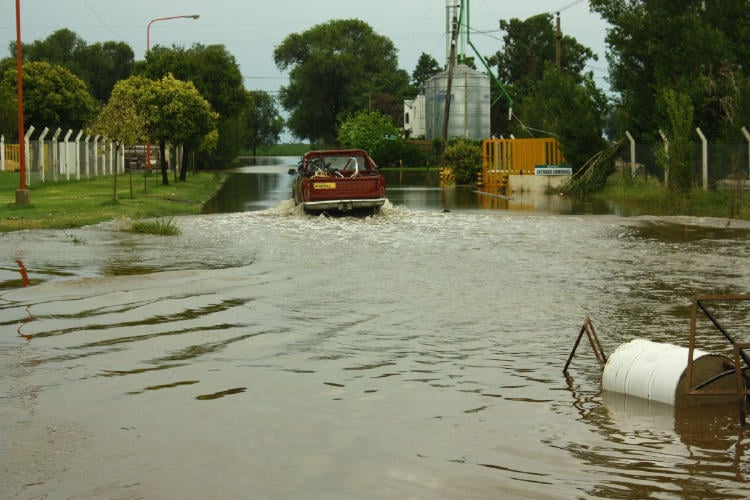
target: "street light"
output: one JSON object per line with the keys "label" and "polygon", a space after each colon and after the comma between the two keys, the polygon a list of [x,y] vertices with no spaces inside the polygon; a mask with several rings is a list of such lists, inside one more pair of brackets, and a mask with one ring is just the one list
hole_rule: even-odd
{"label": "street light", "polygon": [[[195,20],[199,19],[200,15],[195,14],[191,15],[181,15],[164,17],[160,18],[156,18],[149,21],[147,25],[147,38],[146,55],[150,50],[150,32],[151,26],[154,22],[161,21],[186,18]],[[150,172],[151,166],[151,145],[149,139],[149,143],[147,146],[147,168]]]}
{"label": "street light", "polygon": [[150,50],[150,30],[151,26],[154,22],[175,19],[185,18],[198,19],[200,15],[195,14],[193,15],[183,15],[173,16],[158,18],[150,20],[147,26],[147,45],[146,52],[148,53]]}

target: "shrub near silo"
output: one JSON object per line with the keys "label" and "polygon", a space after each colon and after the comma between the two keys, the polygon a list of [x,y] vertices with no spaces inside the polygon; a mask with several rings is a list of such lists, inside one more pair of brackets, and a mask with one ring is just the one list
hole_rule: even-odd
{"label": "shrub near silo", "polygon": [[446,166],[452,168],[456,184],[471,184],[475,182],[477,175],[481,168],[482,162],[481,147],[477,142],[465,139],[460,139],[451,143],[446,147],[445,158]]}

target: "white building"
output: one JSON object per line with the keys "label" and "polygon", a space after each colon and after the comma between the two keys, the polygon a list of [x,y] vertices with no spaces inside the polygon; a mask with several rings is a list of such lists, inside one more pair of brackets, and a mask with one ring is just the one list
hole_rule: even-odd
{"label": "white building", "polygon": [[420,94],[414,100],[404,100],[404,130],[409,138],[424,138],[426,131],[425,102],[425,96]]}

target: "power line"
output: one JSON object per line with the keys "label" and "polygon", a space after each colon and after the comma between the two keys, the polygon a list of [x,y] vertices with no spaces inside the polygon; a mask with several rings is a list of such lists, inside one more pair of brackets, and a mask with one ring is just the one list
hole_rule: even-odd
{"label": "power line", "polygon": [[101,23],[120,39],[124,38],[101,17],[88,2],[88,0],[84,0],[84,3],[89,10],[94,14]]}
{"label": "power line", "polygon": [[554,10],[549,13],[555,14],[556,13],[558,14],[568,9],[585,1],[587,0],[577,0],[575,1],[570,3],[559,9]]}

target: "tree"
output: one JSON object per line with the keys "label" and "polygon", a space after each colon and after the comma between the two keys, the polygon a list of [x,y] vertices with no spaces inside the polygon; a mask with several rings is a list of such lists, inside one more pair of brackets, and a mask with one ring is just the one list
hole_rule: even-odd
{"label": "tree", "polygon": [[244,146],[252,151],[253,155],[257,155],[257,147],[270,146],[277,143],[279,139],[279,135],[283,129],[284,121],[276,108],[275,99],[269,93],[262,91],[248,91],[249,107],[244,109],[241,116],[244,125],[240,127],[244,134]]}
{"label": "tree", "polygon": [[101,102],[106,102],[109,98],[115,85],[118,81],[126,79],[132,74],[134,66],[134,53],[130,46],[123,42],[108,41],[103,43],[99,42],[80,48],[76,53],[77,64],[70,68],[74,73],[87,83],[94,98]]}
{"label": "tree", "polygon": [[[118,84],[118,93],[121,87],[122,92],[131,96],[136,108],[142,112],[145,124],[145,130],[150,142],[156,141],[160,144],[162,179],[163,184],[169,185],[165,151],[166,143],[184,145],[186,149],[197,149],[209,147],[215,138],[215,132],[217,115],[191,82],[186,82],[175,79],[171,74],[159,80],[152,80],[142,77],[132,77]],[[185,180],[187,171],[181,168],[180,179]]]}
{"label": "tree", "polygon": [[[117,153],[124,145],[134,145],[146,140],[146,121],[143,110],[139,109],[132,94],[128,93],[125,85],[118,86],[116,85],[109,100],[99,113],[91,128],[94,132],[102,135],[115,142]],[[115,167],[113,181],[113,200],[118,200],[117,183],[118,175]]]}
{"label": "tree", "polygon": [[666,89],[659,95],[670,123],[668,132],[670,148],[668,154],[657,154],[657,159],[661,161],[666,170],[670,173],[671,182],[669,186],[672,190],[684,193],[689,192],[693,184],[692,161],[691,163],[692,146],[690,138],[692,134],[693,108],[689,97],[672,89]]}
{"label": "tree", "polygon": [[237,155],[242,145],[243,131],[237,131],[235,127],[243,125],[240,115],[248,110],[250,105],[239,66],[234,56],[229,53],[224,45],[208,45],[195,44],[189,49],[176,46],[169,48],[157,46],[148,52],[145,61],[136,67],[137,74],[153,79],[160,79],[170,74],[179,80],[191,81],[218,114],[217,128],[219,142],[214,154],[205,160],[224,167]]}
{"label": "tree", "polygon": [[618,0],[591,0],[590,7],[610,24],[607,36],[610,81],[613,89],[620,93],[621,128],[641,131],[643,136],[656,138],[659,126],[670,121],[665,108],[659,105],[659,90],[670,88],[689,97],[695,112],[695,124],[709,131],[721,131],[728,119],[723,106],[734,97],[736,88],[742,88],[748,80],[750,69],[747,64],[750,51],[745,38],[750,31],[750,11],[745,0],[718,0],[711,2],[692,0],[677,2],[669,0],[632,0],[625,2]]}
{"label": "tree", "polygon": [[[595,86],[591,72],[585,72],[586,61],[597,58],[590,48],[582,46],[574,37],[562,36],[561,45],[560,68],[556,66],[555,32],[551,14],[542,14],[525,19],[500,20],[501,29],[505,31],[503,49],[490,58],[490,63],[498,67],[498,78],[515,100],[514,114],[520,116],[522,121],[510,121],[508,117],[509,102],[502,100],[493,107],[491,117],[493,130],[520,136],[537,135],[552,136],[558,138],[567,161],[577,169],[604,146],[603,133],[604,119],[608,112],[608,102],[603,92]],[[493,87],[493,99],[497,97],[498,90]]]}
{"label": "tree", "polygon": [[[497,67],[497,76],[507,94],[517,100],[530,93],[533,85],[543,78],[546,65],[555,62],[555,33],[551,14],[541,14],[524,20],[515,18],[508,20],[500,20],[500,27],[505,33],[503,37],[503,49],[488,58],[488,65]],[[592,59],[596,60],[597,56],[588,48],[581,45],[575,38],[564,35],[561,41],[561,70],[574,75],[580,83],[585,78],[583,72],[587,60]],[[511,132],[511,121],[508,116],[510,104],[498,86],[491,86],[492,102],[496,102],[491,111],[491,130],[506,134]]]}
{"label": "tree", "polygon": [[[45,39],[22,45],[22,54],[25,61],[46,62],[64,67],[83,80],[96,100],[103,103],[107,101],[116,81],[127,78],[132,73],[134,62],[134,54],[130,46],[123,42],[111,41],[89,45],[73,31],[64,28],[55,31]],[[10,47],[11,56],[15,58],[15,42],[11,42]]]}
{"label": "tree", "polygon": [[17,139],[18,133],[18,108],[17,93],[8,85],[0,81],[0,130],[6,135],[6,139]]}
{"label": "tree", "polygon": [[[65,130],[70,129],[82,129],[92,117],[95,110],[95,103],[84,82],[68,70],[62,67],[45,62],[28,62],[23,64],[24,114],[24,125],[27,130],[29,125],[59,127]],[[2,84],[17,92],[17,71],[8,69],[4,74]]]}
{"label": "tree", "polygon": [[348,116],[339,127],[338,140],[341,145],[346,148],[359,148],[364,149],[369,152],[375,157],[380,146],[387,141],[396,139],[400,137],[401,133],[399,129],[395,127],[390,117],[386,116],[379,112],[359,111],[361,112]]}
{"label": "tree", "polygon": [[[512,85],[523,92],[523,87],[543,78],[546,64],[555,62],[555,33],[552,16],[548,14],[541,14],[524,20],[514,18],[508,21],[500,19],[500,27],[505,33],[503,37],[504,49],[496,53],[490,60],[490,65],[497,65],[499,80],[505,84]],[[587,61],[598,58],[591,49],[583,46],[573,37],[564,35],[561,41],[561,71],[581,77]]]}
{"label": "tree", "polygon": [[[537,133],[543,131],[558,138],[566,161],[576,169],[580,167],[593,155],[605,147],[605,142],[602,135],[607,107],[607,99],[601,90],[597,89],[592,78],[585,78],[580,84],[575,75],[557,70],[552,64],[548,63],[540,81],[535,82],[529,89],[528,93],[519,99],[518,114],[523,117],[524,123],[533,123]],[[519,135],[525,132],[519,125],[514,132]]]}
{"label": "tree", "polygon": [[340,116],[366,108],[374,93],[385,91],[394,96],[404,89],[383,87],[395,73],[402,75],[393,86],[402,85],[404,76],[408,85],[408,74],[397,69],[397,52],[391,40],[375,33],[369,25],[359,19],[335,20],[315,26],[304,33],[289,34],[274,51],[274,61],[280,70],[289,70],[289,84],[281,89],[280,102],[290,113],[288,128],[298,137],[308,139],[312,142],[334,142],[337,135],[337,124]]}
{"label": "tree", "polygon": [[427,80],[441,72],[442,68],[438,62],[430,55],[423,52],[419,58],[416,66],[412,74],[412,83],[416,88],[418,94],[424,94],[425,90],[425,84]]}

